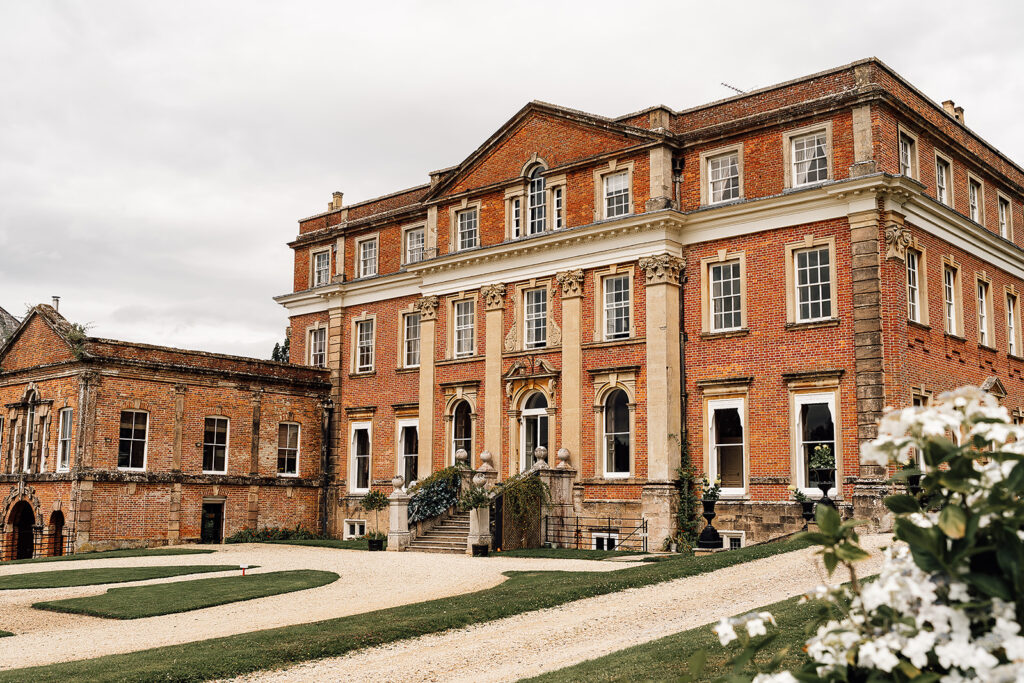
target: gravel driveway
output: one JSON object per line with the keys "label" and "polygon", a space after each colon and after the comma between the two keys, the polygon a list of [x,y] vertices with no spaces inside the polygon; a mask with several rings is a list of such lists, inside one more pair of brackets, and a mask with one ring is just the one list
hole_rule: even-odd
{"label": "gravel driveway", "polygon": [[[826,575],[810,549],[740,564],[707,574],[581,600],[561,606],[355,652],[342,657],[320,660],[278,671],[263,672],[240,678],[236,681],[312,681],[317,680],[374,681],[513,681],[570,665],[708,623],[712,621],[810,591],[823,582]],[[861,537],[864,548],[873,551],[891,542],[891,536]],[[877,553],[860,565],[860,576],[877,572],[882,560]]]}
{"label": "gravel driveway", "polygon": [[[636,564],[572,560],[499,557],[481,558],[441,554],[371,552],[285,545],[243,544],[223,546],[213,554],[123,558],[0,566],[0,575],[83,568],[218,564],[260,565],[256,572],[292,569],[317,569],[337,572],[342,579],[323,587],[203,609],[185,613],[123,621],[31,609],[33,602],[101,594],[113,585],[68,588],[0,591],[0,628],[18,634],[1,640],[0,669],[18,668],[100,656],[332,618],[484,589],[497,585],[504,579],[501,572],[519,569],[579,571],[609,571]],[[133,585],[232,575],[237,571],[118,584]]]}

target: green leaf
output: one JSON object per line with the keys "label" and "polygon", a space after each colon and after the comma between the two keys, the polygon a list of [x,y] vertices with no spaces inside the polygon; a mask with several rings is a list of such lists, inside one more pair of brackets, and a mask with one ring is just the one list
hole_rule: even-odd
{"label": "green leaf", "polygon": [[887,496],[884,500],[885,505],[893,512],[897,514],[904,514],[917,512],[921,511],[920,505],[913,496],[900,494]]}
{"label": "green leaf", "polygon": [[867,559],[871,556],[861,548],[850,543],[841,543],[836,549],[836,554],[838,558],[846,562],[855,562]]}
{"label": "green leaf", "polygon": [[966,516],[962,508],[957,505],[946,505],[940,512],[938,524],[939,528],[949,537],[955,539],[963,538],[965,534],[966,522]]}
{"label": "green leaf", "polygon": [[964,578],[987,595],[991,597],[997,597],[1006,601],[1012,601],[1011,592],[1005,583],[997,577],[986,574],[972,573],[967,574]]}
{"label": "green leaf", "polygon": [[826,545],[830,544],[832,539],[824,534],[817,532],[802,532],[794,537],[794,541],[806,540],[817,545]]}
{"label": "green leaf", "polygon": [[690,656],[687,660],[688,674],[692,677],[699,677],[703,675],[705,669],[707,657],[707,651],[704,649],[699,649],[690,655]]}
{"label": "green leaf", "polygon": [[836,554],[831,552],[823,555],[823,560],[830,577],[833,574],[838,564],[839,559]]}
{"label": "green leaf", "polygon": [[840,518],[838,514],[831,506],[819,504],[816,507],[816,522],[819,528],[823,533],[834,537],[839,530],[840,522]]}

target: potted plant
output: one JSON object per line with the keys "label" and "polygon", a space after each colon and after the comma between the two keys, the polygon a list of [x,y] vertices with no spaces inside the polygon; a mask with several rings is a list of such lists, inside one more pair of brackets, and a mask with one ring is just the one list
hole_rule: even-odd
{"label": "potted plant", "polygon": [[361,507],[368,512],[373,512],[375,516],[375,531],[366,534],[368,545],[370,551],[382,551],[387,534],[379,530],[379,511],[389,506],[388,497],[382,492],[378,490],[372,490],[361,499]]}
{"label": "potted plant", "polygon": [[835,503],[828,496],[828,491],[836,485],[836,474],[835,459],[832,447],[825,444],[819,444],[812,452],[808,460],[808,468],[810,476],[810,483],[820,489],[823,495],[818,502],[835,508]]}
{"label": "potted plant", "polygon": [[702,485],[702,494],[703,516],[707,523],[698,538],[697,547],[704,549],[715,549],[722,548],[724,544],[723,539],[713,525],[712,521],[716,516],[715,505],[720,496],[721,490],[720,479],[716,479],[711,483],[705,475]]}
{"label": "potted plant", "polygon": [[801,506],[801,515],[805,522],[803,529],[807,531],[809,522],[814,516],[814,501],[808,498],[799,487],[791,486],[788,487],[792,494],[794,501],[798,502]]}
{"label": "potted plant", "polygon": [[[470,540],[479,539],[481,534],[489,533],[489,508],[492,501],[490,495],[483,485],[475,485],[468,488],[459,499],[459,509],[470,512]],[[489,549],[489,542],[472,542],[471,547],[471,553],[473,557],[487,557]]]}

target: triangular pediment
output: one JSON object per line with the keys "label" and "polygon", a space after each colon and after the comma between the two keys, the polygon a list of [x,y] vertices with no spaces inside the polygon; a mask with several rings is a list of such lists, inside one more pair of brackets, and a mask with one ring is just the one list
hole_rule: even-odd
{"label": "triangular pediment", "polygon": [[72,328],[66,319],[49,306],[41,305],[33,308],[9,338],[0,347],[0,370],[13,371],[43,365],[76,360],[73,346],[67,337]]}
{"label": "triangular pediment", "polygon": [[459,165],[445,172],[443,180],[436,185],[424,199],[426,201],[509,180],[520,176],[533,159],[541,160],[550,169],[582,159],[636,146],[648,142],[666,139],[666,134],[632,126],[604,118],[539,102],[530,102]]}
{"label": "triangular pediment", "polygon": [[999,378],[995,375],[989,377],[982,383],[981,388],[985,391],[994,396],[1001,399],[1006,397],[1007,391]]}

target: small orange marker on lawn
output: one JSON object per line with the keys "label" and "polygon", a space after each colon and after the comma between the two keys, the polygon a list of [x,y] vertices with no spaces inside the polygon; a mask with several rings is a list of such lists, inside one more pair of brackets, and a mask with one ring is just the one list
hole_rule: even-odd
{"label": "small orange marker on lawn", "polygon": [[242,576],[245,576],[245,572],[249,565],[245,564],[239,564],[240,568],[242,571]]}

